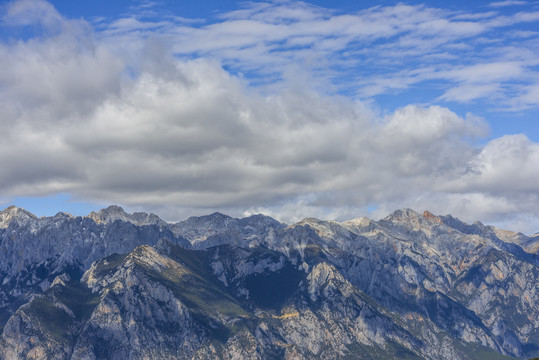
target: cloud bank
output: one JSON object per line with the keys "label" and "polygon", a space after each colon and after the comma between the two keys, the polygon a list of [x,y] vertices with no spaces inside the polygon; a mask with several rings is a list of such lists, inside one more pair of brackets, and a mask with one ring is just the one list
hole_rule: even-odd
{"label": "cloud bank", "polygon": [[[264,47],[275,40],[311,46],[317,35],[312,32],[339,31],[344,38],[391,36],[406,27],[408,35],[400,41],[414,38],[422,23],[447,37],[460,38],[485,31],[481,23],[464,26],[443,21],[430,24],[424,17],[436,15],[438,10],[403,6],[370,9],[349,20],[345,16],[329,17],[320,9],[301,3],[262,3],[224,15],[221,23],[194,28],[190,25],[150,24],[123,19],[101,26],[63,18],[49,3],[33,0],[10,3],[3,18],[4,26],[33,26],[34,35],[25,40],[0,43],[0,125],[3,129],[0,144],[0,191],[3,196],[44,196],[65,192],[89,201],[121,204],[135,210],[153,211],[172,221],[216,210],[238,215],[262,212],[291,223],[307,216],[344,220],[362,215],[383,216],[399,207],[453,214],[467,221],[480,220],[530,232],[539,230],[539,145],[523,135],[508,135],[483,143],[488,131],[488,122],[471,114],[460,116],[446,107],[433,105],[408,105],[386,114],[368,102],[334,92],[321,91],[317,71],[285,73],[301,49],[288,52],[285,45],[275,59],[261,58],[271,52]],[[480,86],[474,90],[448,90],[443,97],[466,101],[491,90],[492,83],[522,75],[523,63],[498,62],[476,69],[472,66],[436,71],[440,77],[453,78],[460,87]],[[271,86],[256,86],[258,77],[248,78],[229,68],[234,59],[238,61],[234,68],[249,71],[249,66],[262,67],[271,60],[269,71],[283,76]],[[178,55],[180,45],[187,43],[190,38],[193,46],[180,51],[197,55],[186,58]],[[324,54],[332,53],[329,43],[315,46]],[[379,21],[380,15],[395,18],[390,24]],[[268,36],[259,49],[252,43]],[[372,19],[363,27],[357,17]],[[371,32],[357,35],[356,27]],[[173,42],[169,37],[173,30],[178,36]],[[36,16],[35,4],[43,16]],[[292,28],[283,30],[282,21]],[[226,58],[224,51],[236,52]],[[292,13],[282,6],[294,7]],[[245,51],[255,52],[245,58]],[[495,16],[486,14],[488,22]]]}

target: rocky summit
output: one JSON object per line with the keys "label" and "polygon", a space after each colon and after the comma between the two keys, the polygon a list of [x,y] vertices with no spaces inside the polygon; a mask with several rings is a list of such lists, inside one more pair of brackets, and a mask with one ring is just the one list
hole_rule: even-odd
{"label": "rocky summit", "polygon": [[150,213],[129,214],[116,205],[81,218],[63,213],[40,219],[22,208],[10,207],[0,213],[0,359],[431,359],[529,359],[539,356],[539,237],[510,232],[476,222],[470,225],[452,217],[401,209],[378,221],[360,218],[340,223],[309,218],[290,226],[263,215],[239,219],[216,213],[171,224]]}

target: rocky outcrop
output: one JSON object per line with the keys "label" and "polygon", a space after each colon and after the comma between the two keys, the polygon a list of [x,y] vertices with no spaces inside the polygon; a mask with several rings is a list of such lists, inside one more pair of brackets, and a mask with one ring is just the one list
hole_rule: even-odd
{"label": "rocky outcrop", "polygon": [[0,213],[2,286],[0,294],[2,333],[0,340],[0,359],[172,359],[181,358],[204,359],[286,359],[405,358],[448,359],[502,358],[506,355],[527,359],[539,355],[539,267],[536,255],[525,246],[536,239],[477,223],[470,225],[452,217],[401,209],[379,221],[360,218],[341,223],[308,218],[289,227],[263,215],[238,220],[218,213],[171,224],[144,213],[128,214],[118,207],[111,207],[83,218],[61,213],[53,217],[39,219],[24,210],[11,207]]}
{"label": "rocky outcrop", "polygon": [[49,287],[56,276],[66,272],[77,280],[93,262],[113,253],[125,254],[141,244],[155,245],[159,239],[167,239],[188,248],[191,244],[181,237],[174,235],[162,220],[142,224],[133,222],[135,218],[154,219],[149,215],[128,215],[117,216],[125,213],[120,207],[110,207],[87,217],[76,217],[62,212],[52,217],[38,218],[23,209],[10,207],[0,213],[0,330],[14,310],[30,299],[33,295],[41,293]]}

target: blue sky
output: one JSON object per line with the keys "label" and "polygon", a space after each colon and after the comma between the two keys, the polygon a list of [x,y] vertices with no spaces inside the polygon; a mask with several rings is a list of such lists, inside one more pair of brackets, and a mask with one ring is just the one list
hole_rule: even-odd
{"label": "blue sky", "polygon": [[402,206],[453,215],[468,221],[476,220],[526,232],[539,231],[539,120],[539,3],[532,1],[463,2],[285,1],[251,2],[225,1],[178,2],[174,1],[64,1],[22,0],[2,3],[0,30],[0,98],[4,135],[0,145],[0,205],[18,204],[41,216],[66,211],[81,215],[113,203],[132,211],[152,211],[171,221],[215,211],[241,216],[262,212],[290,222],[309,216],[341,220],[362,216],[381,217]]}

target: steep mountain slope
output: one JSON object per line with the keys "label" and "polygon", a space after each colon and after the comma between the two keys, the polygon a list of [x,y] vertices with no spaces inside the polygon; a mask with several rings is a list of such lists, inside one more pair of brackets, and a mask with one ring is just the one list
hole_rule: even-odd
{"label": "steep mountain slope", "polygon": [[0,342],[0,359],[42,358],[47,359],[145,358],[242,359],[287,358],[291,359],[400,358],[452,359],[504,358],[503,354],[523,358],[539,356],[539,259],[530,244],[535,239],[476,223],[468,225],[452,217],[400,210],[377,222],[362,218],[340,223],[309,218],[290,227],[260,215],[238,220],[218,213],[170,225],[155,216],[141,213],[127,214],[119,207],[111,207],[83,218],[65,214],[39,219],[22,209],[9,208],[0,213],[1,259],[3,332]]}
{"label": "steep mountain slope", "polygon": [[[164,221],[144,222],[135,221],[136,215],[128,216],[120,207],[112,206],[86,217],[75,217],[61,212],[52,217],[37,218],[22,208],[9,207],[0,213],[0,330],[11,314],[21,305],[27,302],[33,294],[40,293],[48,288],[55,277],[65,272],[77,280],[93,262],[113,253],[127,253],[137,246],[143,244],[154,245],[160,238],[168,239],[185,247],[190,247],[190,242],[173,234]],[[148,218],[157,217],[151,214]]]}
{"label": "steep mountain slope", "polygon": [[204,358],[281,358],[286,357],[335,359],[348,357],[381,356],[412,358],[467,358],[470,345],[460,344],[428,321],[429,334],[442,341],[443,347],[379,306],[345,279],[335,267],[317,258],[307,259],[300,270],[284,255],[263,248],[245,249],[222,246],[205,251],[189,250],[162,241],[156,247],[140,246],[125,256],[113,255],[93,264],[79,283],[64,276],[57,278],[49,289],[19,309],[6,325],[2,338],[3,355],[6,359],[31,357],[68,359],[93,358]]}

